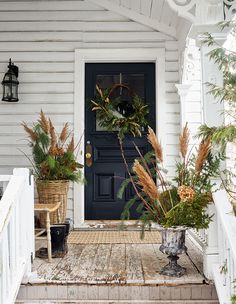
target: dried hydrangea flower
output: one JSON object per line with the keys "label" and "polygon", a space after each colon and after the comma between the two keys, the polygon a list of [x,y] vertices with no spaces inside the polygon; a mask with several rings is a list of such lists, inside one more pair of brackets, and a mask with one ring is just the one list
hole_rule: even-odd
{"label": "dried hydrangea flower", "polygon": [[177,192],[181,200],[181,201],[186,202],[191,202],[193,200],[195,192],[194,191],[191,187],[183,185],[178,187],[178,191]]}

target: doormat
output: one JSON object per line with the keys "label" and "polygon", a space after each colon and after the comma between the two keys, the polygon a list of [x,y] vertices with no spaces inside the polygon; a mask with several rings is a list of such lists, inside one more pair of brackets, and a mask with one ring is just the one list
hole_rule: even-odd
{"label": "doormat", "polygon": [[161,234],[157,231],[149,231],[145,232],[144,239],[140,239],[140,231],[72,231],[68,238],[68,243],[73,244],[152,244],[161,243]]}

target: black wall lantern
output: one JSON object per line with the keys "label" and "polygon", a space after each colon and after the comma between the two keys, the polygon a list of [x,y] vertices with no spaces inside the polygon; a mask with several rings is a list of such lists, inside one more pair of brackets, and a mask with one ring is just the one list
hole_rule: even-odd
{"label": "black wall lantern", "polygon": [[16,102],[19,100],[18,97],[18,89],[19,81],[17,80],[18,74],[18,67],[14,65],[11,61],[11,59],[9,59],[8,71],[7,72],[4,76],[2,83],[3,87],[3,96],[2,101],[12,102]]}

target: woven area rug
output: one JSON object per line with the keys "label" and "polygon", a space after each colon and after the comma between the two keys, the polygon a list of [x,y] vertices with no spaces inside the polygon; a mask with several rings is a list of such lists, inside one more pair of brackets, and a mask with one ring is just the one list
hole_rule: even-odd
{"label": "woven area rug", "polygon": [[73,244],[152,244],[161,243],[161,234],[157,231],[151,231],[145,232],[144,240],[140,238],[140,231],[72,231],[69,236],[68,243]]}

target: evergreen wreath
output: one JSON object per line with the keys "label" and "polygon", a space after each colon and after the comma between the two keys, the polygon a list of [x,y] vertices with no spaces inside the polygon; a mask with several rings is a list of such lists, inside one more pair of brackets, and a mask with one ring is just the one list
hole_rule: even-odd
{"label": "evergreen wreath", "polygon": [[[100,126],[106,128],[106,130],[111,131],[117,130],[119,139],[123,139],[126,134],[132,134],[134,137],[141,136],[141,131],[148,123],[146,119],[148,112],[149,114],[148,106],[144,102],[141,97],[136,94],[131,94],[131,90],[128,86],[121,84],[116,84],[111,88],[103,89],[105,90],[100,89],[98,85],[96,85],[96,90],[97,92],[94,100],[91,100],[93,106],[91,111],[96,111]],[[111,98],[114,91],[119,88],[125,89],[128,91],[131,98],[131,102],[127,104],[122,104],[121,97]]]}

